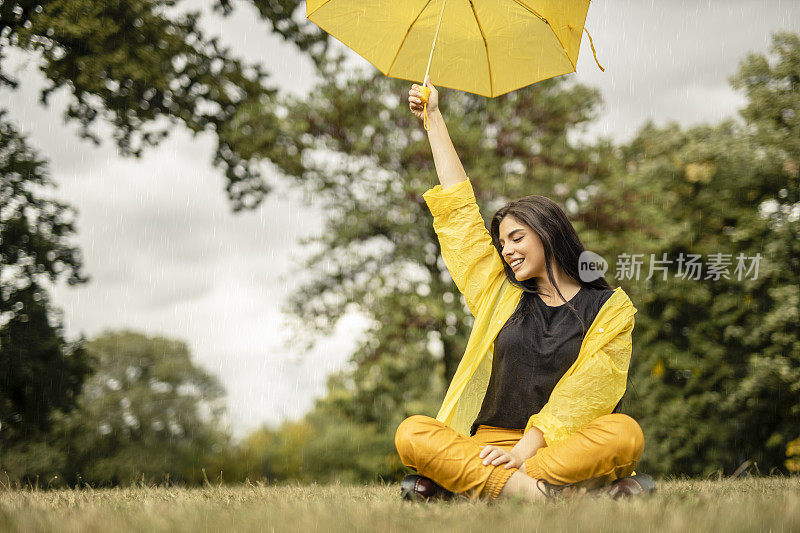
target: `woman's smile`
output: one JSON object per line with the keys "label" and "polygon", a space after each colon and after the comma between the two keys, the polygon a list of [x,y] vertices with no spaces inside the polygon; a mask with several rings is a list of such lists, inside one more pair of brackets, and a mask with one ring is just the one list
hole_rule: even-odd
{"label": "woman's smile", "polygon": [[518,221],[513,216],[508,215],[499,222],[499,243],[501,247],[501,255],[511,269],[518,281],[523,281],[544,274],[544,263],[542,259],[544,255],[544,250],[539,236],[528,226]]}

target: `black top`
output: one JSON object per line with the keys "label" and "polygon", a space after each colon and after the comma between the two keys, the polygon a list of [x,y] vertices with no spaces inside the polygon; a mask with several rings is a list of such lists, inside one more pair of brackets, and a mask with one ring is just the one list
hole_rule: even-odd
{"label": "black top", "polygon": [[519,306],[523,305],[522,299],[529,299],[527,308],[529,312],[515,320],[509,319],[495,338],[491,376],[480,412],[469,433],[473,436],[479,424],[505,428],[524,429],[530,416],[540,411],[547,402],[556,384],[576,360],[585,334],[602,306],[613,294],[613,290],[599,290],[583,287],[569,302],[580,318],[565,304],[553,307],[547,306],[537,294],[523,292]]}

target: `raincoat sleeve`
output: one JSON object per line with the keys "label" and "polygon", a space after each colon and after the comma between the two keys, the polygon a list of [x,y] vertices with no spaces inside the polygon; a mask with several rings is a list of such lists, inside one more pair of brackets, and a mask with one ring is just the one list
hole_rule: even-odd
{"label": "raincoat sleeve", "polygon": [[428,190],[423,196],[434,218],[433,225],[439,240],[442,257],[456,285],[463,296],[472,315],[477,317],[479,311],[489,297],[487,289],[495,278],[505,275],[502,262],[493,244],[478,207],[470,180],[466,180],[445,189],[438,185]]}
{"label": "raincoat sleeve", "polygon": [[600,416],[611,413],[625,392],[632,347],[631,337],[635,319],[631,315],[616,336],[600,348],[593,351],[586,357],[577,361],[560,380],[552,392],[548,401],[540,412],[530,417],[525,430],[535,427],[542,431],[545,442],[549,445],[562,440]]}

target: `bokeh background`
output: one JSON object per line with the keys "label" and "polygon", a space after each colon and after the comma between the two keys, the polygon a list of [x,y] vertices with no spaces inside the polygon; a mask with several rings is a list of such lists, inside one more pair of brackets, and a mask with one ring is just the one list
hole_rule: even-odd
{"label": "bokeh background", "polygon": [[[434,414],[467,340],[471,319],[446,271],[421,194],[437,181],[425,135],[403,102],[409,83],[388,79],[305,20],[305,3],[292,0],[197,2],[60,0],[45,2],[19,0],[0,5],[0,167],[0,466],[9,483],[76,484],[266,480],[393,480],[403,473],[393,448],[393,428],[408,414]],[[643,466],[648,473],[693,475],[791,472],[800,469],[800,357],[799,324],[800,6],[793,2],[606,2],[592,3],[586,23],[606,72],[597,69],[585,38],[576,72],[493,100],[442,90],[442,109],[486,217],[506,201],[528,194],[550,195],[569,211],[587,247],[609,259],[611,285],[623,285],[639,310],[625,411],[640,419],[648,439]],[[682,254],[731,254],[730,279],[682,279],[674,262],[666,279],[655,276],[615,280],[615,258],[624,253],[675,260]],[[735,279],[736,255],[761,256],[757,279]]]}

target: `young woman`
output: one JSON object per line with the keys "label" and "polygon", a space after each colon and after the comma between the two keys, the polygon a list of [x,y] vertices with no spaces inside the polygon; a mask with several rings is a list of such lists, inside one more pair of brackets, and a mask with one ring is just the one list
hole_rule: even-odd
{"label": "young woman", "polygon": [[[436,418],[414,415],[401,423],[396,434],[396,446],[403,463],[419,472],[403,481],[404,497],[425,497],[455,493],[490,499],[514,495],[537,500],[567,486],[600,488],[615,496],[654,490],[650,476],[631,476],[644,448],[642,429],[632,418],[614,412],[625,390],[630,356],[635,309],[622,288],[612,290],[603,277],[589,282],[580,281],[578,259],[584,247],[564,212],[553,201],[541,196],[528,196],[504,206],[495,214],[487,231],[476,204],[473,189],[453,146],[438,106],[438,91],[426,80],[431,92],[427,105],[430,129],[428,135],[440,184],[423,195],[432,213],[444,260],[475,319],[466,350]],[[418,84],[409,91],[409,108],[419,119],[424,117]]]}

